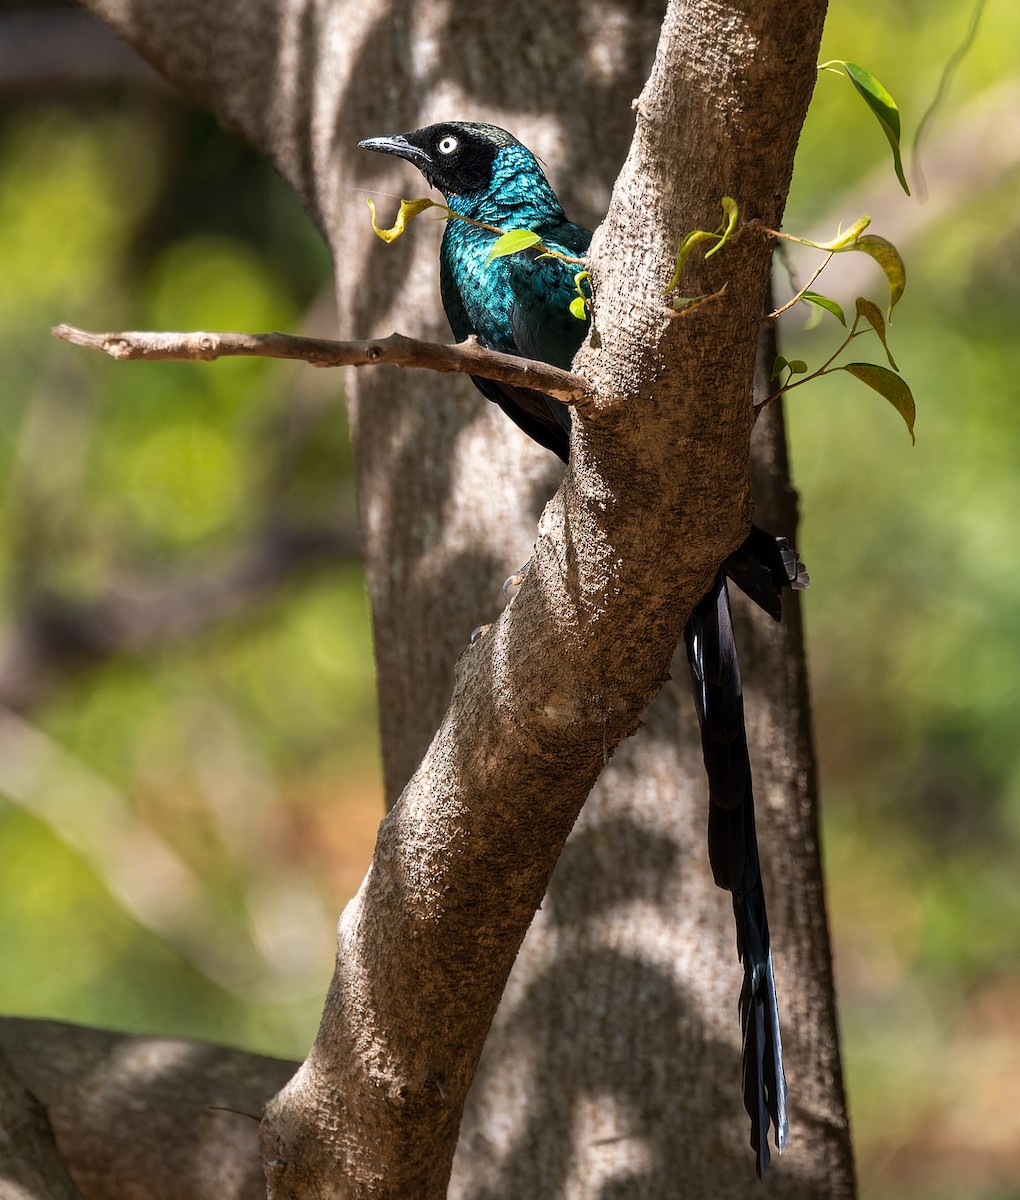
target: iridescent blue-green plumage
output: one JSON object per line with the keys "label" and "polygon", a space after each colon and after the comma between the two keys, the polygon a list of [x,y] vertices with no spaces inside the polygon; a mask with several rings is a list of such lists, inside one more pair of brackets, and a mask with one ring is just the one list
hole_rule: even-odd
{"label": "iridescent blue-green plumage", "polygon": [[[457,341],[473,334],[487,348],[513,353],[568,369],[588,330],[588,320],[575,317],[568,306],[577,293],[573,277],[583,268],[559,258],[543,257],[537,247],[487,261],[497,234],[466,221],[447,221],[440,253],[440,283],[443,305]],[[592,238],[590,232],[568,221],[533,154],[515,141],[501,146],[493,161],[490,186],[483,193],[451,194],[446,199],[452,209],[466,218],[503,230],[526,229],[538,234],[546,248],[576,258],[584,255]],[[475,377],[475,385],[532,437],[567,461],[570,419],[566,406],[541,394]]]}
{"label": "iridescent blue-green plumage", "polygon": [[[569,312],[580,264],[543,256],[538,246],[489,261],[489,254],[501,230],[528,229],[538,234],[545,246],[577,259],[587,252],[591,233],[568,221],[535,156],[507,132],[490,125],[448,122],[393,137],[368,139],[361,146],[407,158],[444,194],[451,209],[466,220],[448,220],[440,253],[441,297],[456,340],[474,335],[485,347],[569,368],[589,325]],[[774,978],[754,819],[754,804],[739,671],[726,582],[728,577],[778,620],[781,588],[807,586],[806,571],[783,540],[753,529],[747,540],[723,565],[711,589],[696,608],[684,633],[700,727],[709,789],[709,858],[716,883],[732,892],[738,954],[745,970],[739,1005],[743,1037],[742,1069],[744,1097],[759,1176],[769,1161],[768,1134],[771,1123],[779,1150],[787,1138],[786,1091]],[[567,461],[571,424],[569,408],[543,393],[473,377],[475,385],[535,440]]]}
{"label": "iridescent blue-green plumage", "polygon": [[[390,138],[368,139],[362,146],[407,157],[445,197],[451,209],[468,220],[448,220],[440,252],[440,285],[443,305],[455,337],[459,342],[473,334],[483,346],[567,368],[588,332],[588,320],[575,318],[568,306],[577,293],[574,280],[582,265],[542,255],[538,247],[488,261],[499,230],[529,229],[538,234],[546,247],[577,259],[586,253],[591,237],[590,231],[568,221],[534,154],[505,131],[490,125],[450,122]],[[545,394],[472,376],[474,384],[531,437],[566,461],[569,449],[570,409]]]}
{"label": "iridescent blue-green plumage", "polygon": [[[491,347],[567,367],[587,333],[587,322],[570,314],[569,305],[575,292],[574,277],[581,267],[558,258],[542,257],[537,247],[487,261],[497,234],[466,221],[447,221],[440,253],[440,281],[444,305],[457,338],[473,333]],[[483,195],[450,195],[447,202],[454,211],[482,224],[505,230],[528,229],[538,234],[547,248],[575,258],[585,255],[591,239],[590,232],[568,221],[532,153],[518,143],[501,147],[493,162],[491,187]]]}

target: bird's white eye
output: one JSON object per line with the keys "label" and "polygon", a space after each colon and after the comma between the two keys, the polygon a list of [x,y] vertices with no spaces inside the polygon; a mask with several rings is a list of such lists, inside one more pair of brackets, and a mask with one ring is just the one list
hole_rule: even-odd
{"label": "bird's white eye", "polygon": [[458,139],[451,135],[447,135],[440,140],[437,147],[440,153],[444,155],[452,155],[458,146]]}

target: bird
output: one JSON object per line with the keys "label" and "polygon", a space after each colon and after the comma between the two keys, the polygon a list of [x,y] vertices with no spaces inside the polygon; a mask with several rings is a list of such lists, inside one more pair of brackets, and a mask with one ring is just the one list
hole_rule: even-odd
{"label": "bird", "polygon": [[[473,335],[483,347],[569,369],[592,320],[586,304],[581,318],[570,310],[580,290],[576,278],[591,241],[591,232],[569,221],[536,156],[508,131],[490,124],[448,120],[396,135],[367,138],[359,143],[361,149],[398,156],[412,164],[444,197],[450,211],[441,245],[439,277],[442,302],[454,337],[459,342]],[[714,881],[732,894],[738,957],[745,970],[738,1005],[742,1034],[741,1073],[744,1104],[750,1120],[756,1172],[761,1178],[770,1162],[769,1128],[780,1152],[788,1140],[787,1094],[773,963],[755,827],[753,791],[739,670],[727,583],[729,578],[775,619],[781,616],[781,589],[807,587],[807,572],[787,541],[753,527],[745,542],[722,564],[707,595],[698,604],[683,631],[709,789],[708,846]],[[474,385],[529,436],[566,463],[569,459],[571,416],[568,406],[544,393],[473,376]],[[520,251],[489,259],[501,231],[532,230],[542,241]]]}

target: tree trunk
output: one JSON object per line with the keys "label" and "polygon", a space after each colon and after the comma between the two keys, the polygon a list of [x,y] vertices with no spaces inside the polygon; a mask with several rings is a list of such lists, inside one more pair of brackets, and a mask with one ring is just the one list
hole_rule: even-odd
{"label": "tree trunk", "polygon": [[[497,995],[556,855],[602,761],[627,736],[661,684],[678,631],[745,522],[754,329],[762,311],[768,246],[748,229],[692,286],[730,281],[726,300],[669,322],[659,296],[680,236],[719,220],[719,198],[732,193],[745,216],[778,223],[812,81],[824,1],[671,5],[653,82],[638,107],[638,135],[604,234],[594,249],[598,325],[604,348],[581,367],[598,381],[600,401],[580,415],[568,483],[544,517],[535,570],[496,629],[459,661],[455,720],[447,722],[382,834],[376,865],[342,924],[339,969],[311,1058],[271,1109],[264,1140],[272,1195],[442,1196],[467,1090]],[[507,988],[468,1100],[451,1192],[461,1198],[592,1193],[713,1198],[757,1194],[739,1086],[739,986],[729,899],[712,884],[705,847],[706,786],[681,663],[586,803]],[[501,5],[498,16],[456,3],[89,0],[172,81],[212,105],[276,163],[320,222],[336,260],[340,333],[448,337],[435,286],[439,228],[425,222],[387,249],[372,237],[356,187],[406,195],[422,190],[409,169],[358,153],[357,139],[450,117],[495,120],[543,157],[572,218],[594,223],[622,162],[663,12],[658,4]],[[530,556],[539,512],[559,469],[461,381],[382,369],[348,378],[378,662],[386,788],[392,801],[429,747],[455,685],[454,668],[472,630],[499,612],[499,581]],[[850,1196],[854,1188],[833,1006],[800,623],[795,603],[780,628],[747,613],[739,630],[790,1089],[792,1149],[773,1167],[776,1194]],[[791,528],[782,431],[776,420],[761,438],[758,520],[778,531]]]}
{"label": "tree trunk", "polygon": [[[582,810],[515,965],[483,1053],[462,1124],[450,1195],[458,1200],[603,1194],[645,1200],[667,1198],[854,1197],[856,1184],[843,1087],[817,828],[817,787],[799,603],[785,597],[783,623],[777,626],[737,594],[733,598],[758,812],[758,829],[774,950],[791,1105],[791,1145],[770,1167],[766,1186],[755,1180],[740,1089],[736,999],[740,986],[729,897],[713,885],[704,848],[707,793],[682,647],[670,683],[648,709],[641,729],[612,759]],[[795,528],[795,495],[785,482],[785,435],[777,407],[756,433],[758,519],[767,529]]]}

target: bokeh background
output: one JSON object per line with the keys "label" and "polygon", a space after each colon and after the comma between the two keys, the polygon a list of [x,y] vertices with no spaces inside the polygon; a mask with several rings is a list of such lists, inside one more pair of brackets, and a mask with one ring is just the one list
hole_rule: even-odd
{"label": "bokeh background", "polygon": [[[0,3],[0,1011],[207,1038],[300,1058],[314,1033],[332,956],[335,914],[361,881],[381,809],[370,627],[358,554],[349,447],[339,377],[289,363],[121,364],[52,341],[48,327],[334,331],[327,253],[283,182],[211,117],[173,95],[75,9],[54,4]],[[909,286],[891,327],[891,348],[918,401],[917,446],[884,400],[843,374],[794,392],[788,402],[795,475],[803,497],[802,552],[813,574],[806,607],[824,801],[824,834],[851,1107],[864,1197],[996,1200],[1020,1196],[1020,251],[1020,9],[1010,0],[890,0],[879,8],[833,0],[822,55],[867,65],[899,101],[907,146],[921,127],[920,157],[906,156],[915,197],[899,194],[884,138],[845,80],[822,75],[801,144],[786,228],[822,237],[867,211],[907,258]],[[858,255],[817,284],[849,306],[860,290],[884,303],[882,276]],[[831,316],[810,332],[796,313],[784,320],[785,353],[819,363],[840,336]],[[816,260],[797,253],[782,266],[803,282]],[[853,355],[882,361],[877,345],[858,344]]]}

